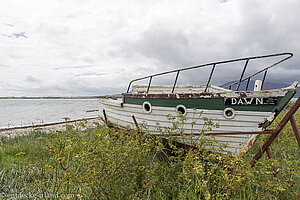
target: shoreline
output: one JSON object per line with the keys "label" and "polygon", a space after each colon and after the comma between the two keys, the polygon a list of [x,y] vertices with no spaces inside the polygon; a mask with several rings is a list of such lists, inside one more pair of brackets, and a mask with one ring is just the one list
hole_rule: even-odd
{"label": "shoreline", "polygon": [[88,127],[96,127],[95,123],[104,124],[100,117],[95,117],[91,118],[87,118],[75,120],[71,120],[66,122],[57,122],[44,124],[38,125],[31,125],[27,126],[17,127],[4,128],[0,129],[0,137],[12,137],[24,135],[28,134],[33,131],[38,130],[44,131],[47,132],[59,130],[67,128],[66,127],[66,125],[79,125],[80,122],[86,121],[85,126]]}

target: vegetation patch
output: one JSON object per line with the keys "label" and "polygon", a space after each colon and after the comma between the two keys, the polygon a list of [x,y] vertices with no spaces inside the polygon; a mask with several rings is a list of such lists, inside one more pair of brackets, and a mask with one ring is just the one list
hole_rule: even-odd
{"label": "vegetation patch", "polygon": [[[205,146],[215,146],[213,141],[207,141],[203,140],[197,148],[189,149],[177,148],[172,138],[167,142],[160,138],[125,129],[113,130],[105,126],[82,129],[82,127],[67,126],[66,130],[47,133],[37,131],[25,136],[21,136],[10,139],[2,138],[0,149],[0,192],[3,197],[14,199],[12,194],[34,195],[47,194],[53,198],[68,199],[295,199],[299,198],[300,172],[300,155],[298,146],[291,126],[289,124],[270,147],[273,158],[269,159],[264,155],[252,169],[249,163],[254,155],[268,137],[263,134],[248,153],[243,156],[233,157],[229,154],[210,153]],[[180,120],[172,131],[176,130],[180,132]],[[298,111],[295,115],[298,125],[300,120],[300,114]],[[273,166],[277,171],[279,177],[274,177]],[[275,126],[282,117],[284,112],[273,125]],[[210,121],[207,126],[215,126]]]}

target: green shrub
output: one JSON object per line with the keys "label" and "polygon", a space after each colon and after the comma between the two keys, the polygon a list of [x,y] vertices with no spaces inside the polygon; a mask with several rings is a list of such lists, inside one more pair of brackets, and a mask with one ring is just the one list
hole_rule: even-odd
{"label": "green shrub", "polygon": [[[112,130],[105,126],[100,126],[96,128],[87,128],[83,131],[77,127],[69,126],[64,130],[48,133],[34,132],[27,136],[22,136],[11,139],[1,139],[0,193],[11,194],[15,193],[30,194],[73,194],[74,198],[81,199],[295,199],[299,198],[299,188],[300,160],[299,149],[290,125],[288,125],[270,147],[274,159],[268,159],[265,155],[252,169],[249,164],[254,154],[261,146],[268,136],[261,136],[257,141],[249,153],[244,156],[233,157],[229,154],[211,153],[207,150],[206,145],[215,146],[215,141],[209,140],[203,140],[198,147],[189,149],[177,148],[174,144],[175,138],[170,138],[167,142],[162,138],[151,136],[127,129]],[[162,134],[176,131],[180,133],[184,118],[175,118],[169,116],[174,125],[170,128],[160,128]],[[207,119],[207,128],[217,125]],[[274,177],[272,167],[276,167],[278,174],[278,178]],[[299,125],[299,112],[295,116]],[[215,151],[222,151],[222,146],[219,146]],[[188,141],[189,137],[184,137]]]}

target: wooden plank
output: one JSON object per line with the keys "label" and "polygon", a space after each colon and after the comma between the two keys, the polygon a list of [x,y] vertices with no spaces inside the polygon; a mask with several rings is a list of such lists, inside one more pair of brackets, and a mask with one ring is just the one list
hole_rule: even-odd
{"label": "wooden plank", "polygon": [[135,124],[138,131],[139,133],[140,131],[140,129],[138,124],[134,115],[132,115],[132,118]]}
{"label": "wooden plank", "polygon": [[[142,105],[127,104],[123,104],[123,107],[121,107],[119,102],[115,100],[108,100],[110,101],[101,102],[100,106],[104,106],[113,110],[117,110],[123,112],[129,112],[129,114],[146,114],[143,110]],[[236,112],[237,116],[229,121],[234,121],[237,119],[235,118],[243,117],[243,119],[239,119],[237,120],[242,120],[246,122],[249,122],[249,118],[247,117],[252,116],[261,117],[265,117],[269,116],[269,115],[274,112],[251,111],[240,111],[236,110]],[[189,109],[188,107],[187,112],[187,118],[190,114],[191,117],[196,114],[201,114],[202,117],[214,118],[214,116],[221,115],[219,114],[223,115],[223,110],[218,110],[196,109]],[[151,115],[159,115],[164,117],[166,116],[166,112],[170,112],[170,114],[175,111],[175,107],[163,107],[153,106],[152,104],[152,110]],[[258,121],[256,120],[255,120],[256,123]],[[255,121],[250,121],[250,122],[254,122]],[[264,120],[259,120],[262,121]]]}
{"label": "wooden plank", "polygon": [[[228,132],[212,133],[206,133],[202,134],[198,133],[189,134],[185,134],[183,135],[191,135],[195,136],[208,135],[236,135],[253,134],[273,134],[274,132],[273,130],[269,130],[267,131],[258,131],[242,132]],[[183,134],[153,134],[155,136],[182,136]]]}
{"label": "wooden plank", "polygon": [[[209,138],[212,137],[218,142],[223,143],[227,143],[229,146],[225,149],[235,153],[239,152],[243,144],[248,144],[248,141],[252,140],[253,131],[259,131],[258,124],[268,118],[269,118],[274,114],[271,112],[262,112],[236,111],[236,117],[233,119],[228,119],[223,116],[223,111],[219,110],[201,110],[187,109],[186,119],[187,119],[186,123],[184,126],[184,134],[190,134],[191,132],[198,133],[203,129],[207,128],[202,118],[205,117],[219,123],[220,127],[207,132],[205,133],[213,133],[204,136]],[[150,134],[162,134],[157,130],[158,126],[156,122],[160,122],[159,127],[163,128],[172,126],[172,123],[166,117],[167,114],[177,115],[175,108],[165,107],[167,108],[152,106],[152,112],[149,114],[144,112],[141,105],[130,105],[126,104],[120,107],[118,101],[110,100],[111,99],[101,102],[100,108],[105,109],[109,121],[116,123],[125,127],[129,125],[132,129],[136,127],[132,117],[133,113],[136,120],[139,125],[143,123],[143,121],[147,122],[148,130]],[[191,140],[198,140],[201,135],[192,137]],[[272,132],[259,132],[256,134],[269,134]],[[197,123],[192,125],[192,121],[196,121]],[[240,134],[240,132],[245,132],[245,134]],[[174,136],[179,138],[181,136]]]}
{"label": "wooden plank", "polygon": [[[235,127],[233,126],[244,127],[254,127],[265,120],[265,118],[269,118],[274,114],[271,112],[262,112],[236,111],[236,116],[232,119],[228,119],[223,116],[223,111],[215,110],[201,110],[199,109],[195,110],[191,109],[187,109],[186,119],[188,124],[190,119],[192,121],[196,121],[198,125],[200,120],[204,117],[211,119],[214,123],[218,122],[221,127],[224,126]],[[135,115],[136,119],[143,120],[148,122],[152,121],[159,122],[165,121],[166,122],[170,122],[166,117],[167,114],[171,114],[173,116],[177,115],[175,108],[167,108],[169,109],[158,107],[152,107],[152,112],[148,114],[143,111],[142,107],[135,107],[127,108],[127,106],[121,107],[115,107],[108,105],[102,105],[101,107],[105,108],[105,110],[109,113],[113,112],[121,116],[130,116],[133,114]]]}
{"label": "wooden plank", "polygon": [[[225,134],[219,134],[225,136],[227,132],[231,133],[226,135],[230,135],[243,135],[244,134],[239,134],[240,132],[244,132],[247,134],[252,134],[252,132],[257,130],[258,128],[258,121],[255,126],[255,124],[249,124],[246,127],[247,123],[236,122],[232,122],[232,125],[226,125],[222,123],[219,123],[220,128],[211,127],[212,129],[213,130],[208,132],[216,133],[215,135],[217,135],[217,133],[223,133],[224,132]],[[140,124],[144,121],[146,122],[147,126],[152,127],[156,127],[156,128],[160,127],[163,129],[166,127],[170,127],[172,126],[172,122],[164,117],[153,116],[149,115],[147,118],[143,118],[139,115],[135,115],[135,117]],[[193,120],[197,123],[193,125],[192,124],[192,120],[187,120],[184,125],[183,129],[187,132],[198,132],[207,127],[202,119],[198,119],[200,120]],[[130,125],[133,121],[131,115],[123,115],[123,114],[119,112],[115,112],[111,110],[106,110],[109,115],[109,117],[112,117],[117,120],[110,120],[113,122],[118,124],[122,120]],[[239,133],[237,134],[231,134],[233,132],[237,132]],[[213,118],[212,121],[216,121]]]}
{"label": "wooden plank", "polygon": [[300,147],[300,133],[298,127],[296,123],[296,121],[293,115],[292,115],[290,119],[291,124],[294,132],[295,134],[296,139],[298,143],[299,149]]}
{"label": "wooden plank", "polygon": [[108,123],[107,116],[104,108],[103,110],[103,114],[106,126]]}
{"label": "wooden plank", "polygon": [[281,121],[278,125],[274,131],[274,133],[270,136],[269,137],[263,145],[259,150],[256,155],[255,155],[250,163],[251,166],[253,167],[257,161],[261,158],[262,155],[272,143],[290,119],[295,112],[297,111],[300,106],[300,98],[299,96],[296,102],[295,102],[288,112]]}
{"label": "wooden plank", "polygon": [[[227,143],[229,146],[225,149],[233,152],[231,153],[236,153],[240,151],[241,147],[241,145],[247,143],[247,142],[250,138],[248,137],[256,133],[251,131],[245,132],[246,133],[241,135],[240,130],[236,135],[235,132],[226,132],[216,129],[217,131],[221,131],[211,134],[205,134],[204,137],[210,137],[214,134],[214,139],[218,142],[223,143]],[[130,125],[133,129],[135,124],[133,119],[132,116],[120,117],[120,115],[113,114],[112,112],[109,112],[109,120],[125,127],[125,126]],[[164,136],[168,137],[168,136],[167,132],[166,135],[162,135],[159,131],[155,129],[156,125],[152,124],[153,125],[147,124],[149,125],[147,131],[149,131],[151,135],[156,136]],[[195,141],[199,139],[202,135],[203,134],[198,134],[200,130],[194,130],[195,135],[193,135],[190,139]],[[257,131],[257,134],[268,134],[272,133],[272,131]],[[179,137],[178,140],[182,135],[182,134],[178,134],[178,136],[176,134],[172,134],[172,136],[177,137]],[[188,135],[191,133],[186,131],[183,133],[184,135]],[[142,123],[137,117],[136,119],[137,123]]]}

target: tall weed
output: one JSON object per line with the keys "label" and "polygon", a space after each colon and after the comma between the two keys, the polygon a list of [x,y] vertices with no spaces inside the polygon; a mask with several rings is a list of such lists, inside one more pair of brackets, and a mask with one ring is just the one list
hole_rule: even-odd
{"label": "tall weed", "polygon": [[[254,154],[266,139],[266,135],[260,137],[247,155],[234,157],[229,153],[212,153],[208,146],[215,147],[214,151],[220,152],[224,151],[222,145],[215,145],[215,140],[207,140],[203,137],[198,137],[201,141],[196,148],[178,148],[174,143],[178,139],[166,136],[171,132],[182,133],[182,126],[185,122],[184,118],[176,118],[170,117],[174,124],[171,128],[160,128],[163,138],[155,137],[135,131],[126,129],[112,130],[105,126],[85,129],[69,126],[64,130],[49,133],[35,132],[27,136],[22,136],[11,139],[3,139],[0,148],[1,165],[0,170],[0,193],[23,193],[73,194],[76,199],[295,199],[299,198],[299,188],[300,160],[299,149],[294,138],[294,133],[289,125],[285,128],[270,148],[273,158],[262,157],[255,167],[251,168],[249,164]],[[272,167],[276,168],[279,177],[274,177]],[[190,137],[183,135],[183,141],[191,142]],[[217,125],[207,120],[207,128]],[[299,112],[295,115],[298,125],[300,117]]]}

